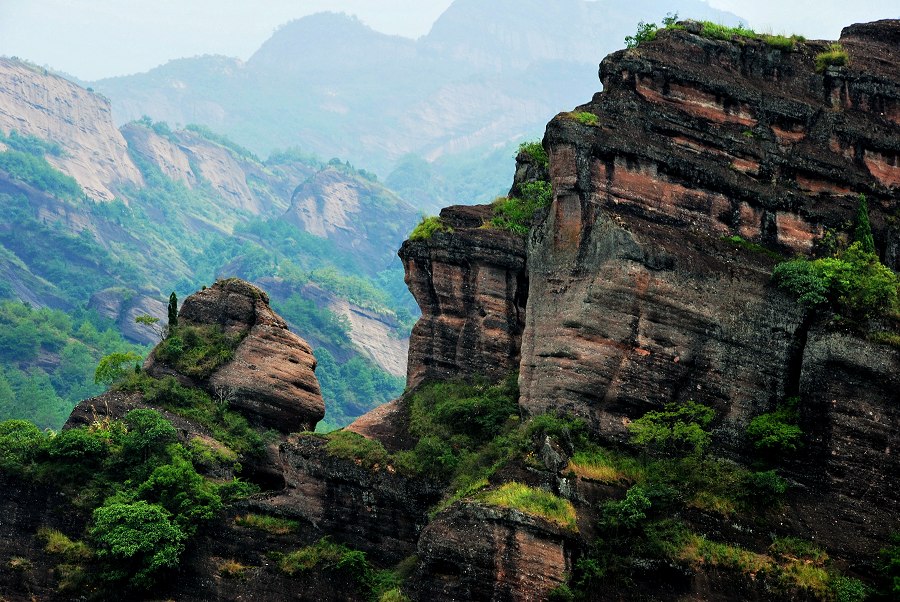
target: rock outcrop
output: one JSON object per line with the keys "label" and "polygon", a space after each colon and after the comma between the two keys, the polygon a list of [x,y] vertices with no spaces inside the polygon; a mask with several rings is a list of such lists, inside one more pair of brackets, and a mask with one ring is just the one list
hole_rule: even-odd
{"label": "rock outcrop", "polygon": [[[96,312],[101,316],[115,321],[118,328],[127,339],[146,345],[153,345],[159,342],[162,330],[166,325],[166,305],[161,301],[162,295],[151,296],[147,294],[138,293],[122,287],[115,287],[99,291],[91,296],[88,307]],[[158,326],[154,326],[138,324],[135,319],[140,316],[148,316],[159,319]]]}
{"label": "rock outcrop", "polygon": [[43,69],[12,59],[0,58],[0,87],[5,91],[0,97],[0,130],[7,134],[12,131],[59,143],[64,152],[57,156],[48,156],[48,161],[63,172],[73,177],[90,197],[101,202],[114,199],[117,188],[127,184],[140,185],[144,180],[128,154],[125,141],[113,122],[109,101]]}
{"label": "rock outcrop", "polygon": [[459,600],[480,601],[509,600],[535,602],[547,600],[551,591],[565,582],[567,573],[572,570],[572,535],[552,523],[512,510],[488,507],[473,503],[464,503],[455,505],[438,515],[423,531],[418,543],[418,555],[421,562],[416,587],[420,600]]}
{"label": "rock outcrop", "polygon": [[407,377],[407,386],[412,387],[426,380],[442,380],[475,376],[500,378],[517,369],[528,286],[525,265],[525,245],[521,237],[506,231],[482,227],[491,217],[491,208],[487,206],[457,207],[443,209],[439,218],[453,232],[438,232],[425,241],[405,241],[399,252],[406,270],[406,282],[420,306],[422,316],[411,332]]}
{"label": "rock outcrop", "polygon": [[[409,284],[424,313],[411,338],[409,381],[490,372],[490,365],[520,368],[520,406],[530,415],[560,411],[585,418],[598,436],[614,444],[628,440],[627,423],[666,403],[694,400],[713,406],[717,415],[713,436],[717,453],[749,463],[746,425],[788,396],[801,396],[801,425],[811,444],[783,466],[798,492],[783,520],[796,535],[818,541],[844,559],[872,555],[897,526],[900,494],[891,476],[897,472],[899,351],[811,315],[770,281],[778,257],[826,255],[831,239],[845,239],[862,193],[868,198],[876,247],[886,266],[899,270],[897,213],[900,208],[900,82],[895,69],[900,21],[887,21],[845,28],[840,41],[849,54],[849,65],[816,71],[815,58],[829,44],[803,41],[792,50],[774,48],[761,39],[715,40],[700,36],[698,25],[687,21],[682,30],[661,30],[655,41],[609,55],[600,68],[604,91],[570,113],[559,114],[548,126],[543,145],[550,155],[553,201],[546,218],[531,231],[526,252],[510,251],[504,234],[460,222],[453,208],[441,216],[455,233],[438,233],[425,242],[407,242],[401,251]],[[487,255],[494,266],[528,266],[517,279],[528,284],[527,296],[512,288],[494,287],[490,303],[477,302],[480,281],[469,276]],[[471,324],[509,324],[511,307],[525,314],[520,361],[513,328],[494,330],[491,343],[510,343],[506,354],[470,334]],[[362,432],[379,432],[367,423]]]}
{"label": "rock outcrop", "polygon": [[[286,323],[270,309],[267,295],[258,288],[237,279],[227,279],[186,298],[179,312],[179,325],[220,327],[226,334],[243,336],[234,351],[233,358],[215,371],[205,384],[212,392],[219,392],[227,398],[231,407],[246,417],[255,425],[284,433],[311,430],[324,415],[324,404],[314,372],[316,361],[308,344],[288,329]],[[151,355],[145,363],[145,370],[152,375],[164,375],[174,370]]]}
{"label": "rock outcrop", "polygon": [[296,188],[291,199],[291,206],[283,216],[284,220],[315,236],[328,239],[340,249],[369,258],[371,264],[386,267],[393,258],[393,252],[385,253],[386,249],[395,249],[408,232],[415,220],[416,210],[382,185],[359,174],[352,174],[348,168],[339,165],[328,167],[318,172]]}

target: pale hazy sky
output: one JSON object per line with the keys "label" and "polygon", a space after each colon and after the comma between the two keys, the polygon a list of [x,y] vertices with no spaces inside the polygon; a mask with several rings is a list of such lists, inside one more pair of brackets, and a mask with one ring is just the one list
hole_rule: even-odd
{"label": "pale hazy sky", "polygon": [[[206,54],[222,54],[246,59],[268,38],[277,26],[290,20],[324,10],[340,11],[355,14],[376,30],[415,38],[425,34],[452,0],[0,0],[0,55],[17,56],[64,71],[86,80],[147,70],[171,59]],[[757,31],[799,33],[811,38],[837,38],[842,26],[855,22],[900,17],[897,0],[708,0],[711,5],[744,17]],[[677,10],[678,0],[671,0],[672,9]]]}

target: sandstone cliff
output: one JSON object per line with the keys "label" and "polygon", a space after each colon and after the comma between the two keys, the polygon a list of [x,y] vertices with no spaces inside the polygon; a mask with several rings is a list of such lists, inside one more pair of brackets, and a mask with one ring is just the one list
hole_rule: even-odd
{"label": "sandstone cliff", "polygon": [[[896,460],[900,351],[870,341],[858,330],[836,327],[828,318],[811,315],[770,281],[778,257],[827,255],[829,239],[845,237],[861,192],[868,197],[876,247],[884,262],[897,271],[900,138],[900,86],[894,66],[900,46],[900,22],[887,21],[845,28],[840,41],[849,54],[849,65],[816,72],[815,57],[829,45],[808,41],[780,51],[760,39],[716,40],[701,36],[699,24],[687,22],[682,30],[661,30],[656,40],[606,57],[600,68],[604,91],[570,113],[559,114],[548,126],[543,146],[549,153],[554,202],[530,234],[519,281],[527,283],[527,294],[493,286],[489,304],[474,275],[489,255],[492,266],[520,266],[521,251],[506,247],[507,235],[496,230],[472,230],[490,214],[488,208],[464,210],[481,219],[461,224],[454,208],[441,214],[454,233],[437,233],[425,242],[406,242],[401,251],[409,284],[424,312],[411,340],[409,382],[493,372],[493,367],[520,367],[521,408],[530,415],[559,411],[583,417],[602,440],[621,444],[628,440],[627,424],[666,403],[696,400],[716,408],[715,452],[749,464],[753,459],[745,433],[748,422],[790,395],[801,396],[800,422],[809,442],[803,452],[782,460],[795,492],[781,516],[781,527],[802,538],[816,540],[844,562],[870,557],[885,543],[885,533],[897,530],[900,493],[892,476],[900,470]],[[470,324],[509,324],[512,306],[525,315],[520,360],[515,328],[495,329],[489,346],[469,334]],[[401,422],[402,404],[353,427],[370,436],[388,437],[384,422]],[[448,578],[459,587],[465,589],[465,570]],[[517,176],[523,180],[529,170],[521,164]],[[738,597],[763,596],[745,589]]]}
{"label": "sandstone cliff", "polygon": [[[227,336],[240,337],[231,359],[216,369],[203,383],[213,392],[220,391],[227,396],[230,406],[249,419],[253,425],[286,433],[314,429],[315,425],[324,415],[324,404],[314,372],[316,361],[308,344],[288,329],[286,323],[270,309],[268,296],[256,287],[236,279],[223,280],[187,298],[179,311],[179,327],[217,327]],[[177,372],[177,367],[169,366],[152,353],[145,363],[145,370],[155,377]]]}
{"label": "sandstone cliff", "polygon": [[64,151],[63,155],[47,157],[53,165],[76,180],[88,196],[99,201],[112,200],[121,186],[128,184],[142,184],[141,174],[128,155],[125,142],[113,122],[109,101],[60,77],[48,74],[45,70],[11,59],[0,59],[0,86],[5,91],[0,97],[0,127],[7,135],[12,131],[59,143]]}
{"label": "sandstone cliff", "polygon": [[438,232],[426,241],[406,241],[399,252],[406,270],[406,281],[422,310],[422,316],[413,329],[410,340],[410,352],[407,369],[408,386],[412,387],[425,380],[439,380],[479,375],[497,379],[517,369],[527,295],[524,244],[521,238],[511,233],[483,228],[492,215],[489,207],[458,207],[443,209],[440,220],[453,232]]}

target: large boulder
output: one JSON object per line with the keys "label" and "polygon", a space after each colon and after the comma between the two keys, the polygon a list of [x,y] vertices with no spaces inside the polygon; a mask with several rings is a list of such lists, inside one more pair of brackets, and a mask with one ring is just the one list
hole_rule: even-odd
{"label": "large boulder", "polygon": [[[288,329],[286,322],[271,310],[267,293],[246,282],[234,278],[221,281],[188,297],[184,302],[179,313],[179,326],[219,326],[226,335],[243,336],[234,351],[232,359],[217,369],[202,383],[211,393],[228,401],[231,408],[245,416],[254,425],[286,433],[313,429],[324,416],[325,409],[318,382],[314,373],[316,362],[309,344]],[[173,373],[174,369],[163,362],[153,352],[144,366],[149,374],[159,376]]]}

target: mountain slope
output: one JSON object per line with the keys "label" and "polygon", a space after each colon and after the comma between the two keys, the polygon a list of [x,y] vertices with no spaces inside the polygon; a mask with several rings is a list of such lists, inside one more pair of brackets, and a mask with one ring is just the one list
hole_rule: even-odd
{"label": "mountain slope", "polygon": [[[402,272],[393,251],[416,221],[416,211],[366,173],[338,160],[328,165],[295,150],[275,154],[265,161],[202,125],[174,131],[165,124],[146,119],[115,129],[105,100],[62,79],[9,60],[0,64],[0,74],[17,84],[0,93],[5,121],[0,126],[0,271],[5,277],[2,297],[74,312],[91,311],[97,328],[113,324],[132,341],[148,344],[159,340],[155,329],[134,324],[135,317],[146,314],[164,321],[169,290],[182,295],[222,277],[236,276],[279,282],[272,299],[298,328],[316,326],[310,336],[323,358],[327,396],[335,400],[327,423],[336,426],[399,393],[405,368],[397,357],[405,357],[406,334],[415,304],[402,287]],[[45,365],[25,364],[17,367],[53,373],[58,363],[52,353]],[[370,398],[357,397],[346,387],[349,381],[361,381]],[[352,360],[356,376],[347,378],[345,366]],[[10,128],[19,121],[32,124],[24,131]],[[88,155],[98,169],[84,171]],[[50,93],[61,101],[47,103]]]}
{"label": "mountain slope", "polygon": [[[264,154],[302,141],[306,149],[324,157],[338,156],[385,174],[393,169],[408,152],[434,162],[441,176],[434,181],[446,201],[487,200],[500,193],[506,183],[500,174],[510,170],[516,143],[538,135],[559,106],[569,106],[592,93],[591,82],[598,60],[634,31],[637,20],[658,20],[670,7],[652,0],[623,5],[609,1],[566,0],[562,2],[481,2],[458,0],[437,21],[429,34],[417,41],[377,33],[349,16],[330,14],[313,15],[282,26],[246,63],[215,57],[177,60],[144,74],[101,80],[91,85],[112,98],[116,117],[121,123],[146,115],[175,124],[203,123]],[[454,166],[471,158],[481,163],[500,147],[505,150],[503,158],[491,158],[494,173],[481,179],[482,190],[458,187]],[[679,9],[699,17],[733,22],[735,18],[694,0]],[[432,208],[441,206],[434,196],[424,200]]]}

